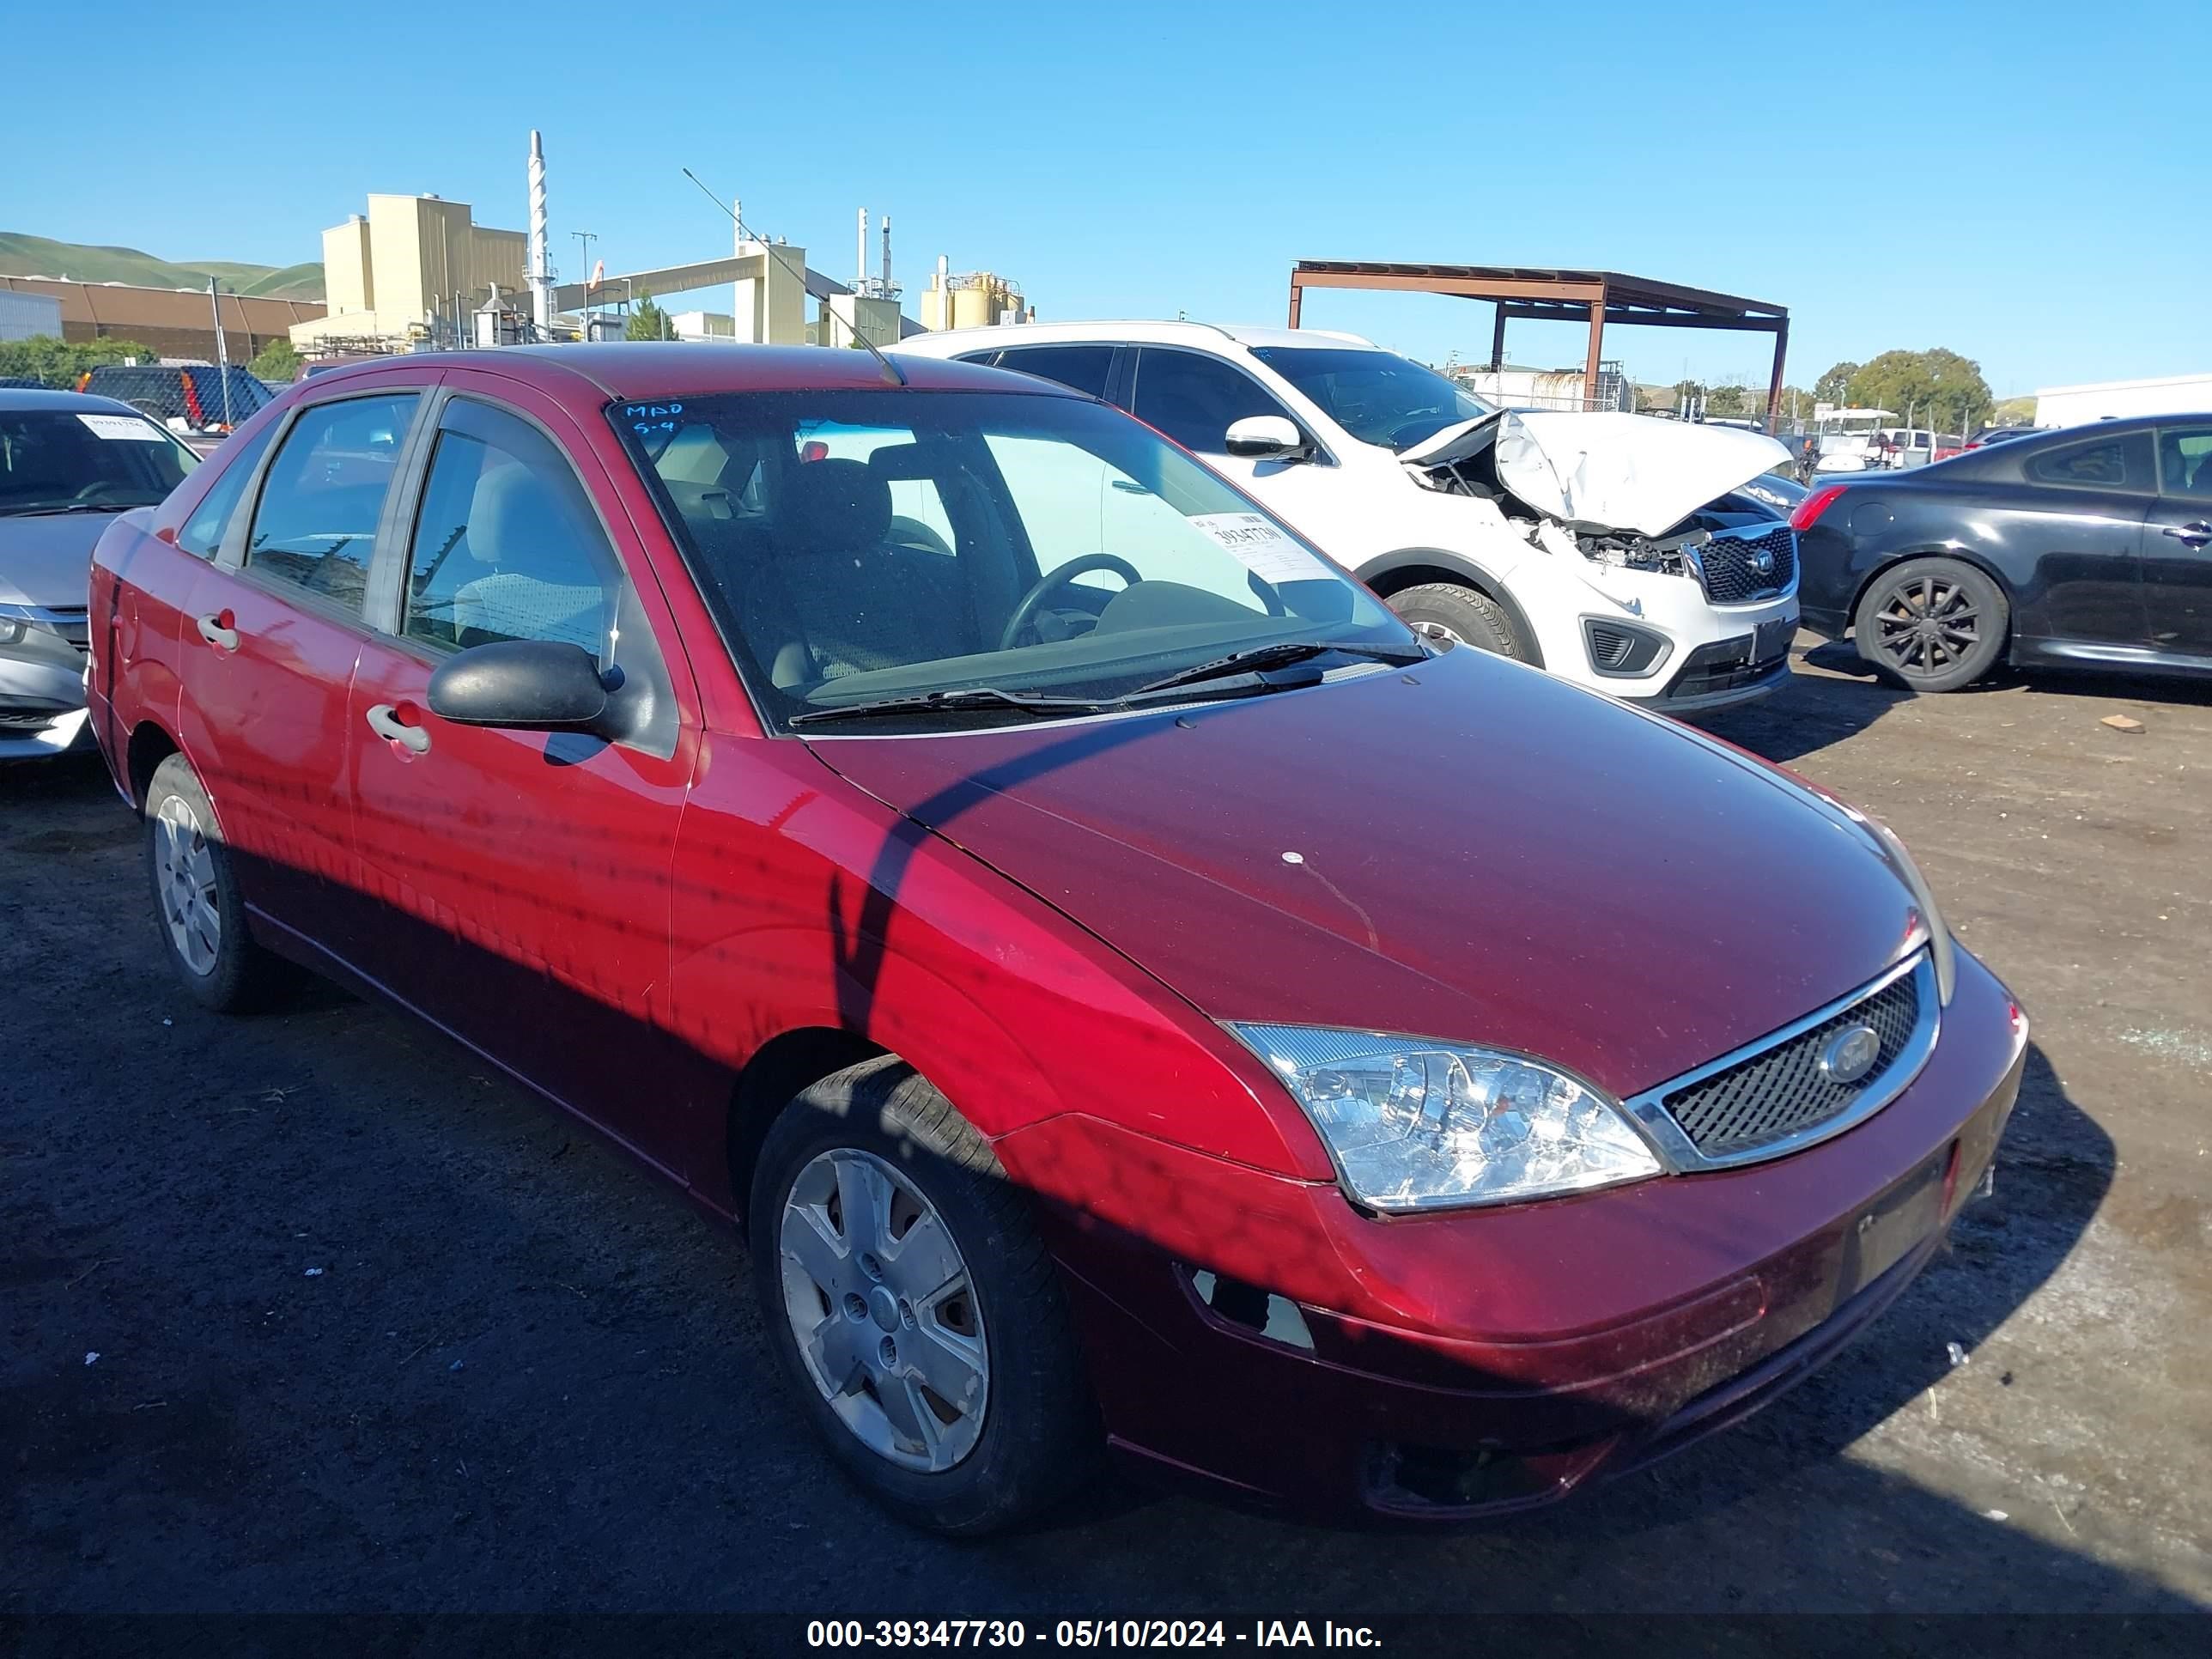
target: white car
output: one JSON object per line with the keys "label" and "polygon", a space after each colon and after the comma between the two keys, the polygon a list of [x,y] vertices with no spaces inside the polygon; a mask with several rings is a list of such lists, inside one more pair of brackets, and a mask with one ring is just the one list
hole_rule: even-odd
{"label": "white car", "polygon": [[[917,335],[894,352],[982,362],[1041,375],[1119,404],[1206,459],[1345,565],[1419,629],[1516,658],[1595,689],[1670,713],[1706,711],[1761,696],[1786,680],[1798,611],[1795,535],[1767,504],[1735,492],[1789,457],[1784,445],[1761,434],[1616,414],[1498,411],[1431,369],[1346,334],[1162,322],[1089,322],[1012,325]],[[1102,500],[1098,538],[1111,551],[1116,507]]]}

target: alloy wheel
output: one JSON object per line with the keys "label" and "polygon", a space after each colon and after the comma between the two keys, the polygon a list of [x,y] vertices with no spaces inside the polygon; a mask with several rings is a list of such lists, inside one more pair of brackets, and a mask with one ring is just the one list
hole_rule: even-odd
{"label": "alloy wheel", "polygon": [[162,801],[156,819],[156,897],[173,943],[181,960],[193,974],[205,975],[214,970],[222,940],[212,848],[191,803],[173,793]]}
{"label": "alloy wheel", "polygon": [[844,1427],[880,1455],[902,1467],[933,1474],[950,1469],[975,1449],[988,1405],[988,1352],[973,1278],[945,1218],[926,1196],[883,1159],[857,1149],[835,1148],[815,1156],[800,1171],[786,1198],[780,1229],[781,1279],[786,1311],[805,1370]]}
{"label": "alloy wheel", "polygon": [[1875,616],[1876,648],[1896,671],[1908,677],[1928,677],[1957,665],[1977,650],[1983,640],[1981,609],[1963,583],[1942,574],[1923,572],[1899,582],[1886,594]]}

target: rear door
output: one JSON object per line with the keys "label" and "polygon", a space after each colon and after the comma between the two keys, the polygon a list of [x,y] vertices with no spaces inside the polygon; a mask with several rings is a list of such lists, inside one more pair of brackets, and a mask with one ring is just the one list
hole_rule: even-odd
{"label": "rear door", "polygon": [[[534,1085],[599,1121],[647,1156],[666,1163],[680,1139],[663,1096],[641,1085],[664,1058],[661,1026],[669,965],[671,860],[697,744],[696,696],[668,613],[600,460],[559,405],[501,376],[449,372],[371,603],[380,629],[362,648],[344,720],[355,855],[375,902],[374,933],[361,942],[362,965],[395,994]],[[605,671],[653,688],[655,714],[638,742],[453,725],[428,712],[429,677],[459,651],[516,638],[565,641],[592,653]]]}
{"label": "rear door", "polygon": [[2212,658],[2212,422],[2164,426],[2158,429],[2159,492],[2146,517],[2142,546],[2144,597],[2151,644],[2158,650]]}
{"label": "rear door", "polygon": [[346,699],[366,631],[363,610],[374,547],[389,529],[401,457],[428,392],[428,376],[416,383],[358,387],[300,407],[270,447],[249,486],[251,513],[233,514],[214,561],[202,569],[190,589],[179,648],[179,744],[208,791],[250,907],[288,929],[331,946],[346,933],[345,914],[357,900],[344,769]]}

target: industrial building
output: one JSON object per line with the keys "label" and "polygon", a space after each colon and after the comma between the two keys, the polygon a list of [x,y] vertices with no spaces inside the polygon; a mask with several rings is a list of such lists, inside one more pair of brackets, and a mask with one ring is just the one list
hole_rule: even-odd
{"label": "industrial building", "polygon": [[354,350],[392,350],[411,343],[458,344],[470,337],[470,318],[497,293],[521,297],[526,288],[525,234],[477,225],[469,204],[430,195],[370,195],[367,210],[322,234],[327,313],[289,330],[293,344],[306,356]]}
{"label": "industrial building", "polygon": [[951,274],[947,259],[940,256],[931,283],[921,297],[921,327],[932,331],[1036,321],[1035,307],[1027,304],[1020,287],[1009,279],[982,270]]}
{"label": "industrial building", "polygon": [[2212,374],[2198,374],[2045,388],[2037,391],[2035,425],[2041,427],[2069,426],[2097,420],[2147,415],[2194,414],[2212,412]]}
{"label": "industrial building", "polygon": [[220,312],[225,352],[231,362],[243,362],[295,326],[323,317],[325,306],[311,301],[244,296],[227,292],[211,297],[207,289],[166,289],[32,276],[0,276],[0,292],[42,296],[58,304],[60,337],[71,343],[112,339],[143,344],[160,357],[193,362],[213,362],[217,357],[216,316]]}

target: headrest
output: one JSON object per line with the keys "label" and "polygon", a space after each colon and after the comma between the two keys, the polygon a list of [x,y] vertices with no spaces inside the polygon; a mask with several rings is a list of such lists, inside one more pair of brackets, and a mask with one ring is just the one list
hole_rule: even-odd
{"label": "headrest", "polygon": [[477,560],[495,565],[518,562],[534,550],[530,543],[542,538],[544,526],[532,522],[544,516],[537,510],[540,492],[532,489],[529,471],[520,462],[509,460],[493,465],[480,476],[474,488],[467,527],[469,550]]}
{"label": "headrest", "polygon": [[864,463],[852,459],[828,459],[801,464],[788,476],[782,540],[787,551],[812,554],[843,552],[880,545],[889,528],[892,513],[890,485]]}

